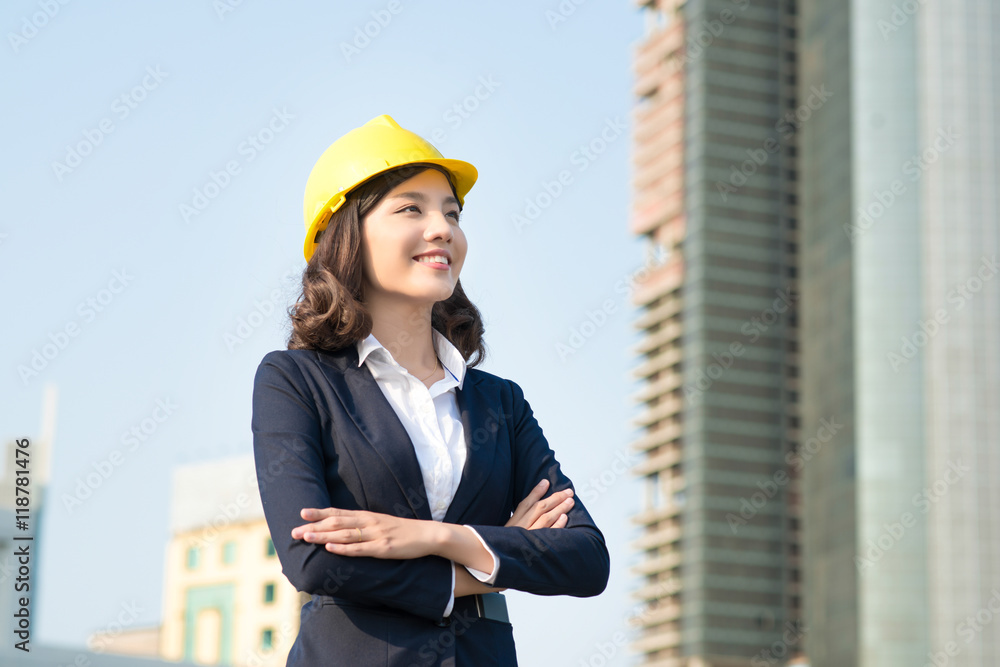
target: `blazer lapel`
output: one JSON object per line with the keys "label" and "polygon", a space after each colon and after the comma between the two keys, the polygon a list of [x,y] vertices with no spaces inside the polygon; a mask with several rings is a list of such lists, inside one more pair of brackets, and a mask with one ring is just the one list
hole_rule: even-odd
{"label": "blazer lapel", "polygon": [[358,354],[355,345],[351,345],[334,354],[319,353],[340,372],[326,374],[346,411],[364,437],[367,444],[383,462],[395,479],[404,497],[418,519],[432,520],[422,475],[412,442],[405,428],[366,365],[358,366]]}
{"label": "blazer lapel", "polygon": [[499,392],[487,390],[477,374],[471,373],[467,369],[462,388],[455,387],[457,403],[464,428],[467,456],[460,483],[453,500],[443,519],[446,523],[460,523],[467,510],[479,493],[492,470],[496,452],[499,413],[493,406],[501,406]]}
{"label": "blazer lapel", "polygon": [[[353,344],[334,354],[319,352],[320,358],[340,372],[325,374],[342,404],[368,445],[388,467],[417,519],[432,520],[422,475],[412,442],[405,428],[366,365],[358,367],[358,352]],[[455,387],[456,399],[464,430],[467,455],[459,486],[443,520],[449,523],[458,523],[479,492],[491,471],[495,457],[500,415],[495,407],[501,405],[499,391],[485,389],[478,376],[467,369],[462,388]]]}

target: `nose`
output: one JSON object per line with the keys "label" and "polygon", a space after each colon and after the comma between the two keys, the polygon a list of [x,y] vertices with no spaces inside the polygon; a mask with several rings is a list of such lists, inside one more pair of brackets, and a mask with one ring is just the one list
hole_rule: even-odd
{"label": "nose", "polygon": [[449,219],[444,211],[432,211],[427,217],[428,222],[425,231],[425,239],[430,240],[430,239],[441,238],[450,242],[453,236],[452,226]]}

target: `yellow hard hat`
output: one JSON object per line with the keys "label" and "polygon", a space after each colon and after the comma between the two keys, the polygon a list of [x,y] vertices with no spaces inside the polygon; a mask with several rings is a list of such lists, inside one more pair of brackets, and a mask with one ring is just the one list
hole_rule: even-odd
{"label": "yellow hard hat", "polygon": [[450,173],[461,207],[466,195],[476,182],[479,173],[471,163],[446,158],[430,143],[416,134],[400,127],[389,115],[383,114],[343,135],[327,148],[314,165],[306,185],[304,201],[304,213],[306,232],[304,254],[307,262],[315,251],[318,233],[325,229],[332,213],[345,203],[347,192],[371,177],[399,166],[415,163],[433,163],[443,167]]}

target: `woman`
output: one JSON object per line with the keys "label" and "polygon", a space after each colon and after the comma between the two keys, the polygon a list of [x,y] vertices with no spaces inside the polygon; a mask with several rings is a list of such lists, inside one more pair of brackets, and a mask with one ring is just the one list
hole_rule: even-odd
{"label": "woman", "polygon": [[412,665],[517,665],[512,630],[501,591],[511,588],[541,595],[596,596],[606,588],[610,562],[604,539],[558,464],[518,384],[475,368],[485,355],[482,320],[458,282],[468,245],[459,220],[465,197],[479,175],[470,163],[446,159],[428,142],[382,115],[336,140],[315,164],[306,187],[306,266],[300,299],[290,310],[293,329],[287,349],[265,354],[254,379],[252,429],[258,481],[265,515],[283,572],[296,589],[313,595],[302,608],[299,634],[289,653],[287,665],[407,666]]}

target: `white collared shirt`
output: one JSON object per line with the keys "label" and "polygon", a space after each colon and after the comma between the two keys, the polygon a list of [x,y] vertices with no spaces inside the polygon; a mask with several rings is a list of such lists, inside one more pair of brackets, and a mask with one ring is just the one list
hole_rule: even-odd
{"label": "white collared shirt", "polygon": [[[442,334],[432,327],[432,338],[437,355],[445,369],[445,378],[428,387],[397,362],[389,351],[370,333],[367,338],[356,343],[360,366],[365,363],[409,435],[420,467],[432,517],[435,521],[442,521],[456,493],[466,461],[467,447],[463,425],[457,403],[455,387],[462,388],[466,372],[466,364],[461,352]],[[473,528],[465,526],[477,537],[493,558],[492,573],[487,573],[473,568],[465,567],[477,579],[489,584],[494,583],[500,560]],[[449,615],[453,609],[455,580],[453,571],[451,596],[444,615]]]}

